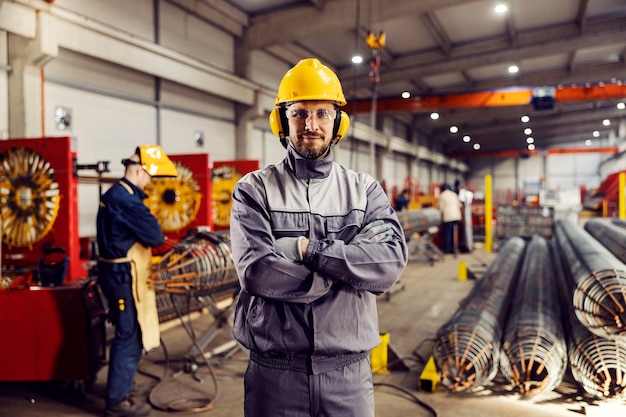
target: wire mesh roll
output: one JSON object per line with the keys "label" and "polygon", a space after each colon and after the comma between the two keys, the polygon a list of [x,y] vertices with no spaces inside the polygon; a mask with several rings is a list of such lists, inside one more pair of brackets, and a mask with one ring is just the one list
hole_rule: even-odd
{"label": "wire mesh roll", "polygon": [[589,233],[607,249],[619,260],[623,263],[626,263],[626,228],[621,227],[616,224],[611,223],[598,219],[591,219],[585,224],[584,229]]}
{"label": "wire mesh roll", "polygon": [[210,295],[238,287],[238,281],[232,258],[230,237],[224,233],[203,232],[193,231],[184,238],[180,240],[178,244],[164,255],[160,261],[153,267],[150,279],[156,290],[174,294]]}
{"label": "wire mesh roll", "polygon": [[[568,359],[573,377],[588,394],[603,399],[624,399],[626,395],[626,345],[618,339],[601,337],[589,331],[576,317],[573,305],[568,302],[561,303],[564,328],[568,349]],[[550,247],[553,258],[554,274],[558,284],[560,299],[569,300],[576,283],[565,265],[568,261],[558,242]]]}
{"label": "wire mesh roll", "polygon": [[441,225],[441,214],[439,210],[435,208],[425,208],[427,209],[415,210],[409,210],[401,211],[397,213],[398,218],[402,226],[404,232],[407,236],[413,233],[422,233],[427,231],[431,228]]}
{"label": "wire mesh roll", "polygon": [[548,244],[545,238],[534,235],[527,245],[504,332],[500,362],[500,370],[516,391],[525,395],[551,391],[561,383],[567,366],[567,351],[559,304],[554,302],[558,299],[557,285],[548,248]]}
{"label": "wire mesh roll", "polygon": [[504,316],[518,272],[525,245],[524,240],[518,237],[511,237],[501,247],[497,256],[448,322],[438,330],[433,348],[433,356],[440,374],[442,385],[452,392],[461,392],[483,386],[494,378],[498,370]]}
{"label": "wire mesh roll", "polygon": [[621,262],[602,245],[581,227],[570,220],[558,220],[556,224],[556,236],[561,251],[566,260],[568,271],[575,283],[571,299],[576,315],[583,325],[598,336],[605,337],[626,337],[626,266]]}

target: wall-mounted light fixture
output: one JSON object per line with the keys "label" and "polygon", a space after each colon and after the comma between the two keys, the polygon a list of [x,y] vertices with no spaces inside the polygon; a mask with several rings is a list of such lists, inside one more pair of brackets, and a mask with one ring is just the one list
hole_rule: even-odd
{"label": "wall-mounted light fixture", "polygon": [[198,146],[200,147],[204,145],[204,133],[201,131],[196,131],[194,134],[194,139],[197,145]]}
{"label": "wall-mounted light fixture", "polygon": [[72,117],[72,113],[71,109],[64,107],[58,106],[55,110],[54,118],[56,127],[60,130],[66,130],[71,127]]}

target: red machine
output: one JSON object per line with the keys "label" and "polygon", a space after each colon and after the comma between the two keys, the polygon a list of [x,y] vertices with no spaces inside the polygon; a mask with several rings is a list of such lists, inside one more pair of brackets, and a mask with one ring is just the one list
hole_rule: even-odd
{"label": "red machine", "polygon": [[62,248],[69,259],[69,263],[65,280],[72,281],[88,277],[80,257],[80,249],[78,227],[77,181],[74,175],[74,165],[77,153],[71,149],[71,137],[50,137],[38,139],[13,139],[0,142],[0,171],[2,179],[0,186],[0,206],[2,221],[2,261],[3,267],[21,268],[25,271],[36,269],[40,260],[44,254],[44,247]]}
{"label": "red machine", "polygon": [[175,164],[179,173],[176,178],[169,178],[155,179],[146,191],[149,197],[147,203],[152,213],[158,218],[165,235],[176,242],[186,235],[189,230],[201,227],[208,227],[210,231],[214,228],[212,215],[213,207],[211,196],[212,190],[209,154],[188,154],[186,155],[168,155]]}
{"label": "red machine", "polygon": [[[75,175],[76,152],[71,148],[71,137],[46,137],[34,139],[16,139],[0,141],[0,213],[2,220],[2,279],[0,283],[0,334],[4,335],[5,342],[0,344],[0,380],[15,381],[89,380],[94,379],[104,357],[104,309],[95,282],[86,280],[88,273],[80,256],[78,227],[77,179]],[[44,270],[60,274],[50,286],[41,285]]]}
{"label": "red machine", "polygon": [[235,183],[244,175],[260,168],[260,162],[257,160],[233,160],[231,161],[216,161],[213,165],[212,179],[213,187],[213,222],[215,230],[228,230],[230,225],[230,211],[232,204],[232,193]]}

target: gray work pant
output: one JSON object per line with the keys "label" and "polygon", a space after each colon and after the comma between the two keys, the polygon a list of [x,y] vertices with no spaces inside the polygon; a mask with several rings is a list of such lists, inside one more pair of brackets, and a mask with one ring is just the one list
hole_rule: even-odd
{"label": "gray work pant", "polygon": [[355,362],[342,365],[318,374],[301,370],[297,370],[250,361],[244,378],[245,398],[244,405],[245,417],[374,417],[373,377],[369,356]]}

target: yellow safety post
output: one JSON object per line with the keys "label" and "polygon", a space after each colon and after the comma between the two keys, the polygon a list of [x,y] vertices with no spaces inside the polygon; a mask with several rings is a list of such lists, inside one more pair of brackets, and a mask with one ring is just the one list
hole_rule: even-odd
{"label": "yellow safety post", "polygon": [[624,189],[626,186],[626,172],[619,172],[619,199],[618,203],[619,209],[619,219],[626,220],[626,202],[624,199]]}
{"label": "yellow safety post", "polygon": [[465,261],[460,261],[458,264],[458,280],[461,281],[466,281],[468,277],[467,265]]}
{"label": "yellow safety post", "polygon": [[420,386],[422,390],[427,391],[434,392],[439,381],[439,376],[433,356],[431,355],[426,364],[420,376]]}
{"label": "yellow safety post", "polygon": [[493,205],[492,198],[492,175],[486,175],[485,178],[485,244],[485,249],[486,253],[492,253],[492,221],[493,213],[492,209]]}

